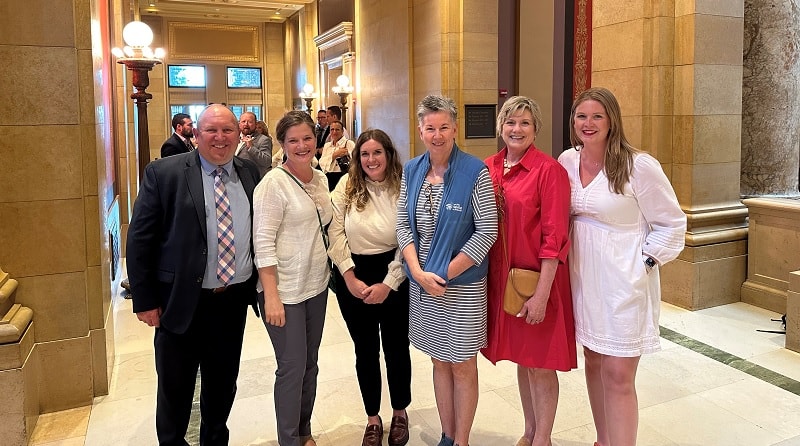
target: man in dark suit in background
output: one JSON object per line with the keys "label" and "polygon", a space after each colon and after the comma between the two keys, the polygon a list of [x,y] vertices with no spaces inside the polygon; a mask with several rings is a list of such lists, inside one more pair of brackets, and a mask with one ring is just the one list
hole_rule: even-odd
{"label": "man in dark suit in background", "polygon": [[329,135],[330,128],[328,124],[327,113],[325,109],[322,109],[317,112],[317,123],[315,127],[315,134],[317,141],[316,145],[317,151],[316,158],[319,159],[320,158],[322,149]]}
{"label": "man in dark suit in background", "polygon": [[191,118],[188,114],[178,113],[173,116],[172,121],[172,125],[174,132],[162,145],[160,151],[162,158],[169,156],[192,151],[194,147],[191,141],[193,134],[193,123]]}
{"label": "man in dark suit in background", "polygon": [[[350,135],[342,119],[342,108],[336,105],[332,105],[327,107],[327,121],[329,126],[332,121],[341,121],[343,128],[343,137],[347,140],[351,139]],[[329,132],[325,142],[331,142],[331,137]]]}
{"label": "man in dark suit in background", "polygon": [[209,106],[201,113],[195,133],[199,148],[193,152],[155,160],[146,167],[142,185],[135,203],[127,240],[127,268],[133,295],[133,309],[138,319],[155,328],[154,345],[158,379],[156,421],[157,436],[161,446],[188,445],[184,438],[188,427],[198,367],[202,375],[200,444],[206,446],[228,445],[229,433],[226,423],[235,397],[247,307],[256,302],[256,275],[253,261],[251,236],[252,216],[252,193],[260,178],[256,167],[252,162],[233,157],[239,141],[239,132],[235,116],[227,107],[218,104]]}

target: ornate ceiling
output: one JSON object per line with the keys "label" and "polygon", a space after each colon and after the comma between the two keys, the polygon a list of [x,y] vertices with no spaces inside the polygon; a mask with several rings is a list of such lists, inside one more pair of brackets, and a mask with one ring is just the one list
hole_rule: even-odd
{"label": "ornate ceiling", "polygon": [[283,1],[265,0],[138,0],[141,15],[155,15],[181,18],[186,19],[221,20],[228,22],[242,21],[253,22],[283,22],[306,4],[313,2],[315,0],[287,0]]}

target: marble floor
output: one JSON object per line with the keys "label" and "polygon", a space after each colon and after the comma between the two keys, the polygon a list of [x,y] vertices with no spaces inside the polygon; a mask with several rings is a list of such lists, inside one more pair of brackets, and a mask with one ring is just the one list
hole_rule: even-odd
{"label": "marble floor", "polygon": [[[642,358],[637,379],[640,410],[639,446],[695,445],[756,446],[763,445],[800,446],[800,355],[783,348],[784,335],[755,331],[759,329],[780,330],[780,323],[770,321],[780,315],[742,303],[692,312],[666,304],[662,304],[663,351]],[[51,446],[155,445],[154,414],[156,383],[152,345],[152,329],[135,320],[129,299],[115,298],[116,355],[109,395],[96,398],[91,406],[42,415],[30,439],[32,445]],[[314,433],[320,446],[359,445],[365,420],[355,375],[352,345],[334,297],[330,299],[321,352],[318,397],[313,419]],[[277,446],[272,392],[276,362],[263,325],[250,311],[245,337],[237,398],[229,422],[232,446],[248,445]],[[513,365],[504,362],[495,367],[479,356],[480,399],[471,440],[472,445],[514,445],[521,432],[522,418]],[[594,433],[582,369],[560,374],[560,396],[552,443],[561,446],[592,445]],[[440,431],[432,388],[430,359],[412,348],[413,374],[413,401],[409,409],[412,446],[436,445]],[[382,410],[384,421],[391,417],[386,394]]]}

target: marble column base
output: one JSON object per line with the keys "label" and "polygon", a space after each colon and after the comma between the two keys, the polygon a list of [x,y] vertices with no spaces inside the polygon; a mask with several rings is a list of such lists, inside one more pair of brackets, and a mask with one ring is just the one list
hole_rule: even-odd
{"label": "marble column base", "polygon": [[742,302],[779,313],[783,313],[786,311],[787,297],[787,291],[774,288],[757,281],[751,281],[748,279],[742,286],[741,292]]}
{"label": "marble column base", "polygon": [[742,201],[749,209],[750,220],[748,254],[747,280],[742,286],[742,300],[753,305],[768,309],[782,314],[786,312],[786,303],[790,272],[800,268],[800,258],[797,254],[800,250],[800,200],[773,198],[751,198]]}
{"label": "marble column base", "polygon": [[678,259],[663,266],[661,270],[662,301],[691,310],[697,310],[740,301],[740,288],[746,276],[746,241],[740,240],[701,246],[687,246]]}
{"label": "marble column base", "polygon": [[800,270],[790,272],[790,280],[786,306],[786,335],[785,348],[795,351],[800,353]]}
{"label": "marble column base", "polygon": [[38,420],[39,412],[39,363],[34,342],[34,329],[32,323],[27,326],[18,342],[4,344],[0,345],[0,437],[2,444],[7,445],[22,446],[26,445]]}

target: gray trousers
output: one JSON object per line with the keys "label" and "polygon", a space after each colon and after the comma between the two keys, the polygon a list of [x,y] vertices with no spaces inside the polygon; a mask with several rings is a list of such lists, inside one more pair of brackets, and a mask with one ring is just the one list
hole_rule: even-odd
{"label": "gray trousers", "polygon": [[[328,289],[314,297],[298,304],[284,304],[286,322],[283,328],[264,323],[274,349],[277,363],[276,378],[274,388],[274,396],[278,435],[278,445],[283,446],[302,446],[302,441],[311,435],[311,417],[316,395],[318,369],[318,358],[326,312]],[[264,313],[264,303],[263,294],[259,294],[259,301],[262,317]]]}

